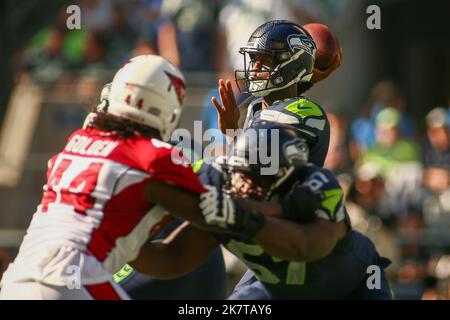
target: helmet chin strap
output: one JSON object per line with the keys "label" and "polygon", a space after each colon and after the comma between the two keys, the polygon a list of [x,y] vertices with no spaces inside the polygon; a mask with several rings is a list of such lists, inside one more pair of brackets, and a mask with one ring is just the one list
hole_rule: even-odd
{"label": "helmet chin strap", "polygon": [[285,170],[285,174],[272,184],[265,198],[266,201],[269,201],[272,196],[274,191],[285,181],[291,176],[295,169],[295,168],[296,167],[292,166],[287,169],[282,169]]}

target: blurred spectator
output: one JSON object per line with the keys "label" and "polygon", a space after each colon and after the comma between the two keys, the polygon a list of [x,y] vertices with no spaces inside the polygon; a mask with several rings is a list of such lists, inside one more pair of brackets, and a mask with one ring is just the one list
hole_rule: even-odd
{"label": "blurred spectator", "polygon": [[135,43],[137,38],[136,35],[127,18],[124,7],[117,4],[113,6],[113,18],[111,28],[104,36],[106,41],[106,55],[114,68],[120,67],[127,58],[128,53]]}
{"label": "blurred spectator", "polygon": [[363,153],[374,146],[376,142],[376,120],[379,112],[388,107],[398,110],[399,116],[398,122],[396,125],[398,132],[403,138],[413,138],[415,133],[414,124],[411,118],[406,111],[406,100],[400,92],[396,85],[392,82],[387,80],[383,80],[374,85],[367,103],[363,110],[363,115],[355,119],[352,124],[350,130],[351,134],[350,149],[350,153],[353,160],[355,160]]}
{"label": "blurred spectator", "polygon": [[53,27],[53,28],[42,30],[35,38],[35,43],[30,47],[25,55],[25,60],[23,70],[29,73],[34,80],[39,83],[53,84],[59,81],[65,74],[70,64],[69,60],[63,51],[63,46],[66,34],[64,29]]}
{"label": "blurred spectator", "polygon": [[379,215],[379,210],[378,206],[382,198],[385,188],[384,181],[376,167],[367,164],[359,167],[356,173],[355,180],[349,191],[349,200],[350,200],[358,205],[369,214],[375,216]]}
{"label": "blurred spectator", "polygon": [[372,163],[380,168],[382,176],[386,179],[390,177],[389,176],[399,165],[407,163],[419,163],[419,149],[414,141],[405,139],[401,137],[399,127],[401,119],[401,115],[399,111],[393,108],[389,107],[380,111],[377,116],[375,126],[376,133],[374,146],[361,156],[360,162],[361,164]]}
{"label": "blurred spectator", "polygon": [[423,261],[413,260],[408,260],[403,263],[398,272],[398,277],[397,282],[393,284],[394,290],[396,294],[396,299],[405,300],[416,300],[420,299],[422,295],[425,290],[425,286],[421,279],[423,279],[425,275],[425,269]]}
{"label": "blurred spectator", "polygon": [[[182,70],[189,71],[214,71],[214,59],[216,48],[216,23],[219,11],[223,0],[186,0],[182,1],[172,0],[162,0],[161,15],[166,18],[160,26],[157,43],[159,51],[166,57],[171,51],[178,51],[179,55],[178,62]],[[167,37],[176,39],[176,46],[172,45],[166,41]]]}
{"label": "blurred spectator", "polygon": [[392,230],[396,227],[396,217],[390,204],[386,189],[386,184],[378,167],[369,163],[362,165],[356,169],[354,181],[350,185],[348,193],[348,200],[355,209],[355,221],[360,221],[361,228],[361,232],[366,233],[369,222],[365,220],[371,219],[371,221],[377,230],[380,223]]}
{"label": "blurred spectator", "polygon": [[338,180],[345,190],[349,189],[346,193],[346,207],[354,229],[367,235],[375,244],[379,253],[383,256],[388,258],[392,261],[392,265],[386,271],[390,275],[397,269],[400,259],[400,254],[399,249],[396,243],[395,224],[392,223],[392,217],[387,217],[383,215],[381,204],[383,200],[385,188],[384,187],[384,181],[375,168],[368,166],[360,168],[357,172],[353,181],[341,174]]}
{"label": "blurred spectator", "polygon": [[88,101],[97,95],[104,83],[109,79],[108,77],[113,64],[109,59],[107,55],[107,39],[105,35],[94,33],[92,32],[88,34],[86,42],[84,44],[83,59],[77,64],[76,69],[78,77],[75,83],[75,90],[77,95],[85,101]]}
{"label": "blurred spectator", "polygon": [[296,17],[300,24],[304,24],[311,23],[319,21],[327,24],[328,25],[336,23],[336,20],[342,17],[342,13],[345,13],[351,1],[347,0],[334,1],[322,0],[286,0],[284,1],[292,5],[289,8]]}
{"label": "blurred spectator", "polygon": [[350,134],[351,138],[349,144],[349,151],[352,161],[356,161],[359,157],[375,144],[375,133],[374,124],[370,119],[362,117],[357,117],[352,123],[350,129]]}
{"label": "blurred spectator", "polygon": [[380,214],[389,219],[398,217],[417,212],[420,205],[421,197],[420,195],[422,170],[419,158],[419,149],[415,142],[400,137],[399,129],[400,117],[400,112],[393,108],[385,108],[378,113],[376,120],[376,140],[375,145],[371,148],[358,159],[357,164],[358,168],[367,167],[371,167],[379,172],[385,183],[385,191],[382,199],[380,203]]}
{"label": "blurred spectator", "polygon": [[112,64],[107,55],[107,36],[91,32],[89,33],[86,41],[84,44],[84,52],[82,62],[81,60],[78,66],[82,75],[95,77],[99,76],[104,72],[112,68]]}
{"label": "blurred spectator", "polygon": [[429,112],[426,118],[427,130],[427,136],[423,148],[423,163],[425,168],[440,168],[450,170],[450,139],[448,113],[444,108],[435,108]]}
{"label": "blurred spectator", "polygon": [[380,111],[387,107],[391,107],[397,110],[400,114],[400,118],[398,128],[401,136],[407,138],[413,138],[415,133],[414,124],[406,109],[407,105],[405,98],[398,88],[392,81],[386,80],[382,80],[376,84],[372,90],[371,95],[369,99],[371,107],[371,113],[372,119],[375,119]]}
{"label": "blurred spectator", "polygon": [[450,140],[448,118],[447,111],[443,108],[435,108],[426,116],[427,130],[427,136],[424,143],[423,150],[423,163],[424,167],[423,178],[424,191],[423,210],[424,218],[428,225],[446,225],[450,227]]}
{"label": "blurred spectator", "polygon": [[116,0],[118,5],[123,9],[128,24],[132,27],[134,34],[139,34],[151,23],[156,20],[160,17],[161,4],[163,0]]}
{"label": "blurred spectator", "polygon": [[188,0],[184,1],[170,0],[162,0],[160,1],[146,1],[152,3],[153,14],[148,15],[145,27],[140,32],[140,43],[139,47],[149,49],[162,56],[184,71],[214,71],[214,52],[216,21],[221,0]]}
{"label": "blurred spectator", "polygon": [[[82,29],[80,30],[72,30],[66,34],[65,41],[63,49],[64,54],[69,58],[71,65],[76,65],[80,63],[83,59],[84,55],[84,48],[90,32],[86,29]],[[67,70],[70,71],[72,70]]]}
{"label": "blurred spectator", "polygon": [[98,32],[105,32],[112,26],[114,17],[113,1],[109,0],[81,0],[82,23],[83,27],[84,27],[91,31]]}

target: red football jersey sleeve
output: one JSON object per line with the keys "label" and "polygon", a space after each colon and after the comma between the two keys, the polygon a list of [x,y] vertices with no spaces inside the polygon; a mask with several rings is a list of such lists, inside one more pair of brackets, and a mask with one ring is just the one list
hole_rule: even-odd
{"label": "red football jersey sleeve", "polygon": [[151,179],[165,181],[176,185],[194,192],[201,193],[206,191],[196,174],[193,171],[190,162],[185,158],[180,150],[170,145],[162,147],[165,143],[152,138],[152,144],[159,149],[157,153],[158,156],[151,161],[148,170],[152,175]]}

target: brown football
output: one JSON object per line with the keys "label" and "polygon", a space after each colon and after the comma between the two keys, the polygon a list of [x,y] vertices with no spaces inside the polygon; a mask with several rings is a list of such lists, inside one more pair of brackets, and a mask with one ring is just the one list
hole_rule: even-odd
{"label": "brown football", "polygon": [[328,26],[318,23],[311,23],[303,26],[304,29],[309,32],[315,43],[316,43],[317,49],[315,57],[315,67],[321,70],[327,69],[334,62],[336,58],[339,53],[340,47],[337,37],[335,35]]}

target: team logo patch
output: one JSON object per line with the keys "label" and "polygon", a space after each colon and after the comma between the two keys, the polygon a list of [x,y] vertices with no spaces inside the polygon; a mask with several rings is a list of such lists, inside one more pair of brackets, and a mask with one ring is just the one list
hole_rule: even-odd
{"label": "team logo patch", "polygon": [[283,151],[286,158],[292,165],[306,163],[308,160],[308,148],[307,143],[300,139],[295,139],[286,143],[283,147]]}
{"label": "team logo patch", "polygon": [[179,103],[182,104],[184,100],[186,88],[183,79],[180,78],[166,71],[165,70],[165,74],[169,77],[171,83],[168,88],[168,92],[171,88],[172,85],[175,89]]}
{"label": "team logo patch", "polygon": [[308,36],[301,34],[303,35],[292,35],[288,36],[288,43],[292,51],[296,51],[300,49],[302,49],[306,51],[311,54],[315,54],[316,46],[312,39],[311,40]]}

